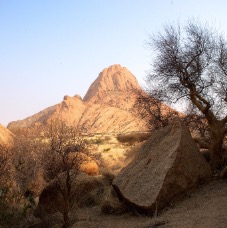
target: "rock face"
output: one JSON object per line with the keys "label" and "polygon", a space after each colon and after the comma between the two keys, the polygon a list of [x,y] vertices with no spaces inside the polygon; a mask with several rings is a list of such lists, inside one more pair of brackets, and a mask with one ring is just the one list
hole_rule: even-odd
{"label": "rock face", "polygon": [[104,69],[99,75],[99,76],[91,85],[84,98],[84,101],[88,101],[95,97],[97,99],[103,98],[106,95],[111,93],[122,92],[131,92],[131,90],[140,89],[140,88],[136,79],[134,75],[126,68],[118,64],[117,64]]}
{"label": "rock face", "polygon": [[113,185],[120,197],[124,199],[131,206],[140,211],[151,214],[158,210],[158,211],[166,206],[180,194],[188,190],[197,186],[201,182],[205,181],[210,178],[211,172],[210,167],[200,153],[195,143],[191,137],[189,130],[183,125],[179,119],[175,119],[174,123],[161,130],[154,132],[150,139],[145,143],[133,161],[126,167],[122,169],[122,170],[114,180]]}
{"label": "rock face", "polygon": [[90,132],[94,133],[101,132],[121,132],[145,130],[145,123],[138,118],[133,110],[132,110],[137,97],[135,91],[141,89],[134,75],[126,68],[119,65],[114,65],[106,68],[101,72],[96,80],[92,83],[83,100],[77,95],[73,97],[65,96],[62,102],[46,109],[38,113],[23,120],[11,122],[7,127],[12,130],[16,128],[36,126],[42,126],[48,124],[52,118],[59,118],[66,122],[69,125],[79,126],[86,132]]}
{"label": "rock face", "polygon": [[13,133],[9,130],[0,124],[0,145],[5,145],[12,144],[13,142]]}

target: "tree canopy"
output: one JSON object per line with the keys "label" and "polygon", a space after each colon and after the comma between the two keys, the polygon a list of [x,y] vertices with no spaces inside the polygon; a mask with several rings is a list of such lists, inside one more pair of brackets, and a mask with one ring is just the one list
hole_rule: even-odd
{"label": "tree canopy", "polygon": [[213,166],[216,167],[221,164],[223,150],[222,146],[225,135],[227,132],[227,72],[227,43],[223,35],[219,34],[215,29],[211,28],[206,25],[202,25],[195,21],[190,21],[184,25],[169,25],[165,26],[163,31],[154,36],[150,36],[148,44],[154,52],[154,60],[152,64],[152,70],[147,78],[152,90],[157,94],[158,91],[159,98],[170,103],[179,103],[184,100],[196,107],[198,112],[195,114],[202,114],[207,121],[209,128],[211,140],[210,147]]}

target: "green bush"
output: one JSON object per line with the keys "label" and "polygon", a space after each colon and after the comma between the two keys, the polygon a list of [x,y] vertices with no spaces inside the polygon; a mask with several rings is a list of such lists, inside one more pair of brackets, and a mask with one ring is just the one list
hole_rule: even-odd
{"label": "green bush", "polygon": [[104,143],[105,140],[100,138],[99,138],[95,140],[94,139],[94,144],[100,144]]}
{"label": "green bush", "polygon": [[99,145],[104,143],[105,141],[105,139],[99,138],[95,139],[86,139],[85,142],[90,145],[91,144],[95,144]]}

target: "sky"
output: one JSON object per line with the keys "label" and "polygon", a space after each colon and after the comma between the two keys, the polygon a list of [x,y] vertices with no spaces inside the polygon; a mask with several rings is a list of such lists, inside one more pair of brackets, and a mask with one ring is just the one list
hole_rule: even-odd
{"label": "sky", "polygon": [[144,80],[151,64],[151,50],[147,49],[145,44],[149,36],[162,30],[163,26],[168,23],[182,23],[193,18],[218,28],[227,36],[227,0],[221,0],[0,0],[0,123],[5,126],[12,121],[23,119],[55,104],[60,103],[65,95],[73,96],[77,94],[83,97],[91,84],[103,69],[114,64],[120,64],[130,70],[136,77],[141,85],[145,84]]}

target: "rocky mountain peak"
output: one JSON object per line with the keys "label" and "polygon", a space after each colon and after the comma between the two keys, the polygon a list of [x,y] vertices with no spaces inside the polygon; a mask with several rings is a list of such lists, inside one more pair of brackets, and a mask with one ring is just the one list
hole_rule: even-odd
{"label": "rocky mountain peak", "polygon": [[97,79],[92,83],[86,94],[84,98],[84,101],[88,101],[92,98],[95,97],[102,98],[107,92],[120,91],[120,92],[133,90],[138,89],[140,89],[140,87],[137,80],[133,74],[125,67],[123,67],[119,64],[116,64],[104,69],[99,75]]}
{"label": "rocky mountain peak", "polygon": [[85,133],[92,132],[119,132],[119,129],[124,132],[146,130],[145,122],[141,121],[133,111],[133,108],[138,95],[133,91],[138,90],[142,90],[139,85],[134,75],[126,68],[119,65],[113,65],[105,69],[100,73],[95,81],[91,85],[83,100],[79,95],[71,96],[65,95],[60,103],[45,109],[33,115],[22,120],[9,123],[8,127],[11,131],[20,128],[35,126],[44,126],[49,124],[52,119],[58,118],[65,122],[68,126],[79,126]]}

